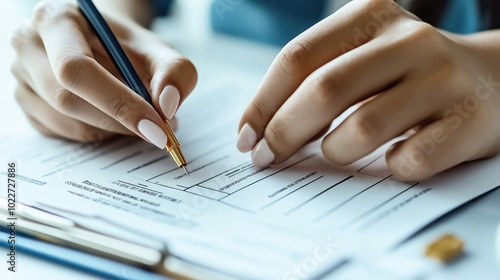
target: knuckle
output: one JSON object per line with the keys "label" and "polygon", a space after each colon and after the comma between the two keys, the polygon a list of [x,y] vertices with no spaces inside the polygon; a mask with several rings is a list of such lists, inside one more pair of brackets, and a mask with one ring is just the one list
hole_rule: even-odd
{"label": "knuckle", "polygon": [[193,90],[198,80],[198,73],[196,68],[192,61],[185,57],[180,56],[175,58],[165,58],[157,59],[155,62],[154,60],[152,69],[155,69],[155,73],[147,79],[146,83],[151,83],[151,80],[160,81],[169,83],[172,82],[178,86],[182,93],[187,94]]}
{"label": "knuckle", "polygon": [[[194,86],[198,79],[198,73],[196,68],[193,62],[192,61],[185,57],[180,57],[175,60],[175,65],[176,63],[179,67],[179,73],[183,73],[184,77],[190,82],[188,83]],[[169,69],[170,67],[166,68]]]}
{"label": "knuckle", "polygon": [[413,34],[415,34],[422,37],[427,37],[436,33],[435,29],[436,28],[431,25],[425,22],[421,21],[415,21],[414,24]]}
{"label": "knuckle", "polygon": [[308,69],[309,57],[311,53],[311,44],[306,40],[294,39],[285,46],[278,57],[279,65],[282,70],[286,73],[291,76],[295,76],[299,75]]}
{"label": "knuckle", "polygon": [[189,70],[195,70],[195,67],[193,63],[187,58],[183,56],[178,56],[180,57],[170,58],[160,58],[158,59],[153,62],[153,68],[158,72],[167,72],[173,68],[177,68],[177,67]]}
{"label": "knuckle", "polygon": [[63,113],[66,112],[71,112],[74,107],[76,99],[76,98],[73,93],[72,93],[66,89],[58,85],[56,85],[52,91],[53,92],[54,108]]}
{"label": "knuckle", "polygon": [[270,119],[272,117],[272,113],[273,111],[269,104],[264,100],[260,99],[255,99],[252,103],[248,108],[249,116],[251,116],[251,119],[256,119],[260,122],[262,122],[267,123]]}
{"label": "knuckle", "polygon": [[26,93],[23,88],[19,85],[18,85],[15,90],[14,93],[14,97],[17,103],[22,107],[23,107],[24,102],[25,104]]}
{"label": "knuckle", "polygon": [[105,137],[105,135],[103,131],[95,127],[88,125],[84,123],[80,123],[76,126],[74,135],[76,136],[76,140],[83,142],[95,142],[102,141]]}
{"label": "knuckle", "polygon": [[387,12],[387,14],[392,15],[391,11],[392,11],[398,7],[397,2],[396,4],[394,0],[360,0],[360,6],[364,11],[372,14],[380,12]]}
{"label": "knuckle", "polygon": [[183,58],[182,61],[183,64],[186,69],[186,73],[189,73],[191,80],[191,85],[192,83],[194,88],[194,84],[196,84],[198,80],[198,74],[197,69],[192,61],[186,58]]}
{"label": "knuckle", "polygon": [[127,102],[126,101],[126,100],[121,99],[117,99],[116,101],[111,104],[108,110],[109,113],[111,117],[115,119],[121,123],[127,123],[127,121],[130,117],[131,113],[131,108]]}
{"label": "knuckle", "polygon": [[180,74],[181,73],[187,77],[191,84],[195,84],[198,79],[198,72],[196,69],[196,67],[192,61],[185,57],[181,57],[177,59],[177,63],[179,64],[181,70]]}
{"label": "knuckle", "polygon": [[190,72],[196,72],[196,68],[192,61],[187,58],[182,56],[176,59],[177,63],[183,67]]}
{"label": "knuckle", "polygon": [[311,101],[317,108],[326,107],[324,106],[333,103],[337,92],[342,92],[341,88],[341,83],[340,79],[338,75],[332,75],[328,76],[322,75],[315,75],[310,77],[309,84],[310,94]]}
{"label": "knuckle", "polygon": [[22,27],[17,27],[10,35],[10,36],[9,40],[12,47],[17,51],[21,49],[21,48],[24,44],[26,40],[24,36],[23,37],[23,32]]}
{"label": "knuckle", "polygon": [[33,28],[29,22],[25,22],[17,27],[10,35],[10,43],[14,50],[18,51],[26,44],[31,40],[33,39],[35,32]]}
{"label": "knuckle", "polygon": [[76,54],[70,51],[64,51],[59,56],[55,74],[57,79],[60,84],[69,89],[72,89],[78,86],[81,77],[86,69],[90,63],[90,59],[82,55]]}
{"label": "knuckle", "polygon": [[367,10],[371,11],[379,9],[383,7],[383,5],[387,3],[387,0],[363,0],[361,1],[365,8]]}
{"label": "knuckle", "polygon": [[373,149],[375,144],[374,138],[376,137],[379,130],[377,127],[376,120],[375,116],[369,115],[371,114],[363,113],[359,112],[354,114],[351,118],[350,123],[352,131],[352,135],[356,141],[362,148],[367,149]]}
{"label": "knuckle", "polygon": [[44,24],[48,22],[58,16],[65,15],[69,14],[70,10],[70,5],[67,3],[63,3],[58,0],[44,0],[37,3],[33,10],[33,22],[39,26]]}
{"label": "knuckle", "polygon": [[270,123],[266,129],[265,136],[266,141],[267,140],[268,144],[272,145],[274,147],[289,147],[288,142],[285,136],[285,131],[286,125],[282,120],[282,119],[278,117],[279,118],[274,118],[272,122]]}
{"label": "knuckle", "polygon": [[57,1],[45,0],[44,0],[37,3],[33,10],[33,19],[34,21],[37,25],[45,23],[53,14],[54,10],[55,11],[56,7],[59,3]]}
{"label": "knuckle", "polygon": [[418,47],[428,47],[431,42],[433,47],[443,46],[439,43],[443,42],[442,37],[439,32],[437,32],[435,27],[425,22],[419,21],[410,21],[411,27],[410,27],[412,31],[406,34],[403,38],[405,38],[404,42],[412,45]]}
{"label": "knuckle", "polygon": [[21,73],[21,72],[19,68],[20,67],[20,63],[18,61],[14,61],[14,62],[10,64],[10,72],[18,81],[23,76],[19,74]]}
{"label": "knuckle", "polygon": [[285,136],[282,125],[281,123],[272,121],[268,126],[266,130],[265,137],[267,141],[268,144],[273,146],[274,147],[286,147],[288,146],[288,142]]}
{"label": "knuckle", "polygon": [[386,160],[389,169],[396,178],[401,181],[416,181],[424,179],[436,173],[436,167],[432,164],[436,162],[430,159],[418,146],[415,141],[409,140],[405,140],[402,144],[398,144],[397,151],[391,151],[386,154]]}

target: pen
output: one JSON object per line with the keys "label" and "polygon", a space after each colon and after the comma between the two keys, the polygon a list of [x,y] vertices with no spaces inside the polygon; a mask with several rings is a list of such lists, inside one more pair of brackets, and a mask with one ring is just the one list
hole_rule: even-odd
{"label": "pen", "polygon": [[[176,256],[171,253],[162,241],[149,240],[147,245],[133,242],[97,232],[87,228],[68,218],[17,202],[15,212],[13,212],[7,208],[7,199],[0,197],[0,219],[4,221],[14,221],[15,229],[11,229],[0,227],[0,231],[8,232],[13,230],[49,243],[77,250],[97,256],[117,261],[176,279],[188,280],[195,279],[227,279],[228,277],[218,272]],[[36,251],[36,247],[29,250]]]}
{"label": "pen", "polygon": [[[142,82],[129,59],[108,25],[91,0],[77,0],[80,9],[101,42],[113,62],[128,86],[150,104],[153,105],[152,100],[148,91]],[[183,168],[186,174],[189,175],[187,168],[187,163],[183,155],[180,145],[167,120],[165,121],[167,133],[167,140],[166,148],[169,153],[179,168]]]}

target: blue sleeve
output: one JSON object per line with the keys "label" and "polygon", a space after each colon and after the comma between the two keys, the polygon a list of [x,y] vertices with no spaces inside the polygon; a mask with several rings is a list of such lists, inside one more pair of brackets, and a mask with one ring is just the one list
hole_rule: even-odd
{"label": "blue sleeve", "polygon": [[[325,13],[327,0],[214,0],[210,13],[212,27],[215,31],[259,41],[280,45],[284,45],[296,36],[322,19]],[[478,1],[468,0],[454,0],[449,2],[448,6],[439,27],[451,32],[464,34],[476,32],[482,29],[482,25]],[[151,0],[155,16],[162,16],[167,14],[173,0]]]}
{"label": "blue sleeve", "polygon": [[150,1],[152,6],[153,14],[155,17],[162,16],[166,15],[168,12],[172,2],[174,2],[171,0],[148,0]]}

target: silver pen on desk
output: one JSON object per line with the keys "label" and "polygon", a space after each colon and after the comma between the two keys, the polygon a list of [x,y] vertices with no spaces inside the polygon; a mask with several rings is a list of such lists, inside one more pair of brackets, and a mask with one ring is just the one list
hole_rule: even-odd
{"label": "silver pen on desk", "polygon": [[[15,214],[19,222],[16,225],[16,229],[21,232],[45,241],[65,246],[82,250],[99,255],[112,258],[129,264],[147,268],[158,264],[162,259],[164,254],[168,254],[165,249],[163,250],[133,243],[95,232],[78,226],[78,224],[69,219],[46,212],[17,202]],[[7,217],[9,216],[6,200],[0,197],[0,215]]]}
{"label": "silver pen on desk", "polygon": [[[218,272],[203,267],[185,260],[172,256],[165,245],[161,246],[148,246],[117,238],[94,231],[81,226],[73,220],[36,208],[19,203],[16,203],[16,210],[14,214],[17,219],[16,230],[25,234],[47,242],[71,248],[95,255],[107,258],[123,263],[137,267],[143,268],[156,273],[177,279],[224,279],[228,277]],[[7,220],[9,213],[7,201],[4,197],[0,197],[0,219]],[[159,242],[151,242],[155,245]]]}

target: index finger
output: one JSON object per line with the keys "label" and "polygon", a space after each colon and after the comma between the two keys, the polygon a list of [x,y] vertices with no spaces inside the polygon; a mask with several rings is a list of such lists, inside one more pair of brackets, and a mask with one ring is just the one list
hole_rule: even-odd
{"label": "index finger", "polygon": [[382,28],[392,21],[395,15],[404,11],[401,7],[391,0],[358,0],[349,3],[332,15],[309,29],[294,39],[283,48],[270,67],[256,93],[243,115],[240,122],[240,137],[238,147],[242,152],[247,152],[253,149],[255,145],[263,135],[266,127],[278,110],[284,103],[297,89],[307,77],[317,69],[332,60],[368,42]]}
{"label": "index finger", "polygon": [[[47,52],[51,67],[59,83],[75,94],[118,121],[131,131],[163,149],[167,141],[163,120],[154,108],[110,73],[95,60],[89,42],[92,37],[91,29],[74,5],[61,4],[56,1],[50,0],[39,3],[35,12],[35,23]],[[63,97],[55,96],[54,99],[65,102]]]}

